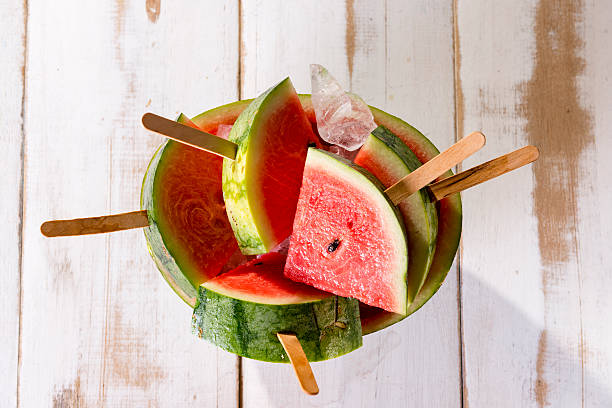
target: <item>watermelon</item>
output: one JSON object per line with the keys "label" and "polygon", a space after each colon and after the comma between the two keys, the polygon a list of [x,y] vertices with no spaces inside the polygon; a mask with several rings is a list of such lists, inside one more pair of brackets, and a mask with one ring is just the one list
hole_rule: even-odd
{"label": "watermelon", "polygon": [[[198,286],[230,266],[245,261],[240,253],[225,211],[221,182],[222,158],[172,141],[166,141],[155,153],[146,171],[141,192],[141,208],[147,210],[150,225],[144,229],[145,236],[150,253],[163,276],[179,296],[191,306],[195,304]],[[208,131],[215,132],[218,124],[213,117],[208,122]],[[178,121],[192,126],[197,126],[181,113]]]}
{"label": "watermelon", "polygon": [[[436,203],[438,218],[438,230],[436,246],[433,259],[425,282],[412,303],[408,307],[408,315],[412,314],[425,304],[438,290],[445,278],[451,266],[456,254],[461,234],[462,220],[461,198],[459,194],[455,194]],[[376,123],[387,128],[404,142],[415,154],[422,164],[439,154],[438,149],[420,132],[401,119],[374,107],[370,106]],[[221,106],[203,113],[192,118],[193,123],[205,131],[216,134],[219,124],[231,125],[253,100],[243,100]],[[404,316],[361,304],[360,311],[363,334],[369,334],[400,321]],[[315,133],[316,133],[316,120],[309,95],[300,95],[301,103]],[[440,178],[448,177],[453,174],[450,170]],[[193,307],[195,299],[187,302]]]}
{"label": "watermelon", "polygon": [[[409,258],[407,286],[408,304],[412,303],[415,297],[423,285],[433,259],[436,241],[438,220],[435,205],[425,190],[419,192],[403,200],[398,206],[405,224],[408,238]],[[355,159],[355,163],[360,165],[369,171],[381,181],[385,187],[389,187],[412,171],[416,170],[421,164],[416,156],[399,138],[384,127],[380,126],[373,131],[359,151]]]}
{"label": "watermelon", "polygon": [[306,116],[291,81],[287,78],[258,97],[241,113],[230,131],[229,140],[235,142],[238,146],[235,160],[223,159],[223,194],[228,215],[239,246],[243,253],[249,255],[262,254],[270,251],[290,235],[294,217],[308,144],[314,137],[311,125]]}
{"label": "watermelon", "polygon": [[208,281],[200,286],[198,301],[193,313],[192,326],[195,334],[227,351],[249,358],[271,362],[289,362],[288,357],[276,336],[277,332],[290,332],[296,334],[309,361],[320,361],[340,356],[360,347],[362,343],[358,301],[351,299],[345,299],[290,280],[282,276],[286,256],[278,253],[269,253]]}
{"label": "watermelon", "polygon": [[284,274],[289,278],[341,296],[353,297],[366,304],[404,315],[407,307],[406,280],[408,257],[406,238],[403,223],[398,211],[383,192],[382,185],[364,169],[339,157],[311,147],[308,153]]}

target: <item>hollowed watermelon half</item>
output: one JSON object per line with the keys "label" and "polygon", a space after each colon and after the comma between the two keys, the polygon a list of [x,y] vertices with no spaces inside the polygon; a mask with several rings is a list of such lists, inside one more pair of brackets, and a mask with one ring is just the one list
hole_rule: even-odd
{"label": "hollowed watermelon half", "polygon": [[248,255],[262,254],[270,251],[290,235],[294,217],[308,144],[314,137],[311,125],[306,116],[291,81],[287,78],[252,101],[236,120],[229,135],[229,140],[235,142],[238,146],[235,160],[223,159],[223,194],[229,218],[241,251]]}
{"label": "hollowed watermelon half", "polygon": [[358,302],[353,299],[345,299],[287,279],[283,275],[286,256],[278,253],[269,253],[208,281],[200,287],[198,301],[193,313],[192,326],[195,334],[225,350],[244,357],[271,362],[290,362],[276,335],[279,332],[290,332],[296,334],[309,361],[320,361],[341,356],[361,346],[362,342]]}
{"label": "hollowed watermelon half", "polygon": [[[150,226],[144,229],[149,251],[163,276],[180,297],[189,304],[193,306],[196,300],[197,290],[200,284],[232,266],[244,261],[244,256],[240,253],[226,214],[221,188],[221,175],[222,159],[215,155],[168,140],[156,152],[149,165],[144,178],[141,196],[141,208],[147,210]],[[205,130],[215,133],[219,124],[234,121],[231,115],[220,118],[210,114]],[[178,120],[191,126],[197,126],[182,114]]]}
{"label": "hollowed watermelon half", "polygon": [[308,152],[290,243],[285,274],[289,278],[341,296],[356,298],[366,304],[405,315],[407,306],[406,277],[408,261],[407,243],[403,223],[398,211],[384,193],[382,186],[378,180],[361,167],[324,151],[312,148]]}
{"label": "hollowed watermelon half", "polygon": [[[407,288],[408,304],[412,303],[424,283],[433,259],[438,229],[438,219],[435,204],[424,189],[402,200],[398,206],[403,218],[408,237],[409,259],[407,282]],[[396,136],[383,126],[379,126],[370,135],[359,151],[354,161],[372,173],[387,188],[422,165],[414,153]]]}
{"label": "hollowed watermelon half", "polygon": [[[453,262],[459,243],[461,232],[462,221],[461,196],[457,194],[446,198],[436,203],[438,218],[438,232],[434,256],[425,282],[415,298],[408,308],[408,315],[413,313],[425,304],[438,290],[445,278]],[[387,128],[404,142],[416,155],[420,162],[424,163],[436,156],[440,151],[421,133],[403,120],[374,107],[370,107],[376,123]],[[218,107],[197,116],[191,119],[198,127],[208,132],[216,134],[218,125],[223,124],[231,125],[252,100],[242,100]],[[401,320],[404,316],[388,312],[378,308],[362,305],[360,307],[363,334],[368,334],[381,329]],[[313,129],[316,134],[316,119],[309,95],[300,95],[300,100]],[[196,299],[181,295],[181,290],[176,292],[193,307]],[[169,278],[170,274],[160,267],[162,273],[173,287],[176,288]],[[450,171],[441,177],[453,175]],[[156,154],[151,162],[155,161]]]}

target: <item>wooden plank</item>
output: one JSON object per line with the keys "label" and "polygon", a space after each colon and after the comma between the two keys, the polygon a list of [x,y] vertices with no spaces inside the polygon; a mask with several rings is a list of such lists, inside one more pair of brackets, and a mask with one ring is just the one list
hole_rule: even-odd
{"label": "wooden plank", "polygon": [[3,147],[3,174],[0,186],[3,196],[0,214],[3,226],[0,232],[0,267],[3,272],[3,283],[0,293],[0,347],[3,351],[3,357],[0,361],[0,372],[4,373],[4,378],[0,385],[0,406],[9,407],[16,406],[20,297],[21,212],[22,206],[22,149],[23,145],[22,118],[22,106],[24,81],[23,72],[25,61],[25,16],[27,12],[22,1],[0,0],[0,48],[3,54],[0,60],[0,103],[3,119],[0,123],[0,143]]}
{"label": "wooden plank", "polygon": [[[607,3],[574,1],[527,0],[504,4],[483,1],[457,2],[459,133],[480,128],[488,137],[487,158],[530,143],[540,147],[541,157],[534,166],[517,171],[464,193],[464,224],[462,260],[462,298],[464,345],[464,406],[611,406],[612,329],[600,319],[609,313],[611,302],[607,293],[612,288],[609,270],[610,253],[598,251],[611,235],[612,220],[599,207],[611,194],[605,178],[612,168],[602,152],[610,149],[611,109],[609,74],[610,55],[602,51],[612,38],[606,29],[612,21],[612,7]],[[465,164],[473,164],[485,158],[482,154]]]}
{"label": "wooden plank", "polygon": [[[582,33],[583,46],[584,70],[578,74],[577,83],[580,104],[588,114],[588,132],[591,142],[578,158],[580,175],[576,195],[577,201],[576,258],[580,275],[580,304],[583,336],[578,351],[583,362],[582,371],[582,401],[584,407],[599,407],[612,406],[612,326],[609,312],[612,308],[612,299],[609,294],[612,287],[612,253],[606,249],[612,241],[612,213],[608,210],[612,197],[612,185],[608,180],[612,170],[612,161],[608,158],[612,148],[612,116],[612,76],[610,70],[612,63],[612,53],[603,51],[612,43],[612,4],[608,2],[587,1],[576,16],[578,33]],[[549,367],[553,367],[549,360]]]}
{"label": "wooden plank", "polygon": [[[189,2],[104,2],[84,4],[75,0],[58,4],[30,0],[30,8],[26,108],[26,158],[23,325],[20,394],[21,406],[237,406],[237,358],[200,341],[190,334],[191,310],[171,291],[148,256],[142,231],[134,230],[105,235],[48,239],[41,236],[39,226],[43,220],[115,213],[139,209],[139,191],[147,163],[162,138],[144,130],[139,120],[144,112],[153,111],[170,117],[183,110],[190,115],[237,98],[237,6],[209,0],[195,5]],[[215,36],[200,34],[204,28]]]}
{"label": "wooden plank", "polygon": [[[455,142],[454,115],[452,25],[452,5],[449,1],[387,2],[386,9],[382,2],[355,1],[314,3],[304,1],[290,2],[247,1],[242,2],[242,88],[244,97],[252,97],[289,74],[299,92],[310,92],[309,63],[319,63],[327,67],[340,82],[362,96],[369,103],[402,117],[422,130],[442,149]],[[312,365],[321,393],[311,398],[302,394],[289,366],[243,360],[243,406],[395,406],[399,404],[423,407],[456,406],[460,403],[460,367],[456,272],[453,268],[447,281],[434,299],[416,314],[400,324],[365,338],[363,348],[341,358]]]}

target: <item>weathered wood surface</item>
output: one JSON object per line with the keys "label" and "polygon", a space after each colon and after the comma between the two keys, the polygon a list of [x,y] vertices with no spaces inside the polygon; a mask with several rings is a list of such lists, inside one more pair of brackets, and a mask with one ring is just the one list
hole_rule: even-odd
{"label": "weathered wood surface", "polygon": [[[251,0],[189,2],[183,1],[49,2],[0,0],[0,86],[1,138],[4,156],[2,187],[0,257],[6,278],[0,293],[0,367],[6,378],[0,384],[0,406],[299,406],[540,407],[612,407],[612,297],[611,213],[605,203],[611,202],[612,146],[612,52],[612,3],[592,0],[525,0],[502,2],[453,0],[292,2]],[[313,398],[301,392],[289,365],[274,365],[234,357],[190,335],[190,310],[170,290],[149,259],[141,230],[94,236],[45,239],[39,232],[41,221],[138,210],[141,179],[149,159],[162,138],[142,129],[139,118],[148,110],[171,118],[182,110],[189,116],[222,103],[254,96],[289,74],[300,92],[310,90],[308,63],[324,64],[344,84],[370,103],[409,121],[443,149],[473,130],[487,134],[487,146],[462,165],[464,169],[531,143],[541,148],[539,162],[464,192],[464,239],[459,258],[439,293],[418,313],[390,329],[365,337],[363,349],[336,360],[312,365],[321,392]]]}
{"label": "weathered wood surface", "polygon": [[[202,2],[195,6],[188,2],[162,3],[160,10],[145,9],[145,2],[57,2],[29,1],[26,80],[24,232],[22,286],[22,324],[18,398],[19,406],[237,406],[237,359],[191,336],[189,307],[177,299],[151,262],[141,229],[104,235],[47,239],[41,235],[39,227],[46,220],[138,210],[140,185],[149,159],[163,139],[143,129],[139,119],[148,109],[171,117],[184,109],[191,113],[236,99],[237,45],[234,27],[237,23],[237,7],[213,1]],[[197,32],[203,27],[215,34],[215,41],[199,48]],[[150,8],[160,2],[147,2]]]}
{"label": "weathered wood surface", "polygon": [[607,294],[612,288],[609,242],[612,238],[612,224],[605,204],[610,197],[611,163],[604,155],[612,148],[612,112],[611,55],[606,44],[611,43],[612,4],[608,2],[539,0],[511,2],[459,1],[457,5],[457,94],[459,134],[480,128],[488,137],[488,148],[466,163],[466,167],[529,143],[538,146],[542,155],[536,163],[464,193],[464,228],[461,258],[461,299],[463,323],[464,406],[612,407],[612,323],[609,312],[612,302]]}

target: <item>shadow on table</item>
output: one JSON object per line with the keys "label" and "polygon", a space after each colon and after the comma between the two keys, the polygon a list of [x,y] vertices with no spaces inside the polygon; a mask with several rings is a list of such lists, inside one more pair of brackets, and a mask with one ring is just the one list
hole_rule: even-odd
{"label": "shadow on table", "polygon": [[[243,394],[244,406],[267,406],[272,407],[299,406],[349,407],[371,406],[400,407],[408,406],[431,407],[460,405],[460,366],[456,306],[456,292],[444,287],[421,310],[400,323],[364,338],[364,347],[338,359],[312,364],[321,393],[314,397],[303,395],[289,365],[265,363],[243,359]],[[542,329],[488,284],[479,281],[470,283],[471,296],[479,296],[480,301],[471,303],[463,290],[463,329],[465,345],[465,364],[473,370],[464,390],[470,401],[491,404],[498,406],[515,405],[520,401],[532,401],[531,406],[565,406],[581,400],[582,391],[589,395],[584,397],[601,406],[612,407],[612,397],[610,390],[587,372],[583,373],[578,351],[562,344],[548,331],[542,341]],[[476,383],[470,390],[470,383],[480,376],[480,387],[486,387],[490,392],[486,395],[477,395]],[[463,279],[479,279],[468,272]],[[486,306],[486,310],[474,311],[469,308],[482,308]],[[481,367],[474,367],[479,361],[484,362]],[[443,312],[450,309],[453,315]]]}

